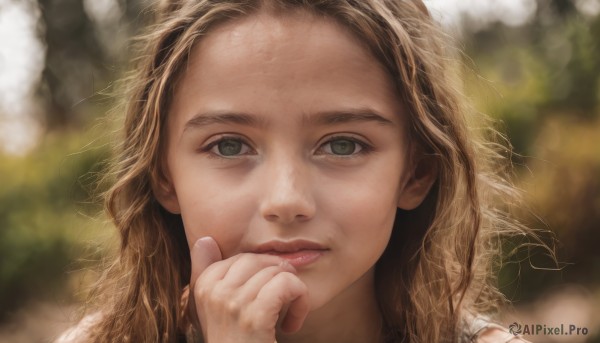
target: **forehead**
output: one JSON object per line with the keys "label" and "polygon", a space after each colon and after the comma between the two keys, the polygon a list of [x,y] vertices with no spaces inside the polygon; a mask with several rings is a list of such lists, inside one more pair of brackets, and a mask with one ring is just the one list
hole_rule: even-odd
{"label": "forehead", "polygon": [[[192,101],[200,107],[219,107],[205,110],[234,110],[256,113],[263,113],[268,110],[293,109],[306,113],[315,109],[321,111],[335,110],[342,106],[368,107],[382,113],[399,113],[399,106],[380,108],[397,102],[397,96],[393,82],[386,70],[371,53],[364,43],[346,28],[332,19],[302,11],[275,14],[266,10],[261,12],[226,22],[213,28],[199,40],[192,50],[175,95],[175,103]],[[274,104],[288,104],[286,108],[257,103],[256,97],[268,99]]]}
{"label": "forehead", "polygon": [[[341,66],[372,72],[376,71],[376,75],[391,81],[383,67],[370,52],[366,45],[345,27],[332,18],[315,15],[303,10],[296,10],[292,12],[274,12],[262,9],[258,13],[228,21],[211,29],[206,35],[201,38],[192,51],[189,67],[198,65],[225,68],[232,72],[237,71],[241,73],[251,70],[293,71],[302,65],[312,65],[316,67]],[[284,70],[277,70],[279,66]]]}
{"label": "forehead", "polygon": [[[247,59],[249,55],[253,57],[262,64],[285,61],[292,63],[313,58],[322,60],[323,54],[342,55],[351,61],[372,63],[372,57],[363,46],[362,42],[346,29],[331,18],[313,15],[305,11],[286,12],[276,13],[262,11],[256,14],[241,18],[218,26],[199,42],[197,49],[207,58],[217,57],[224,62],[233,62],[234,66],[240,62],[252,62]],[[227,60],[222,60],[224,54],[228,56]]]}

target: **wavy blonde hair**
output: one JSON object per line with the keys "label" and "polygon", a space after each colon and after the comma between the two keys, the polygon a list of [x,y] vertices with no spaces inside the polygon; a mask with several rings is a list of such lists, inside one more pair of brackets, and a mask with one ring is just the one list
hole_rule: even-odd
{"label": "wavy blonde hair", "polygon": [[[498,151],[508,143],[491,143],[499,137],[487,122],[471,121],[473,111],[469,111],[452,75],[457,70],[449,57],[448,37],[439,31],[421,0],[205,0],[164,2],[155,8],[156,22],[141,39],[141,51],[126,93],[127,104],[123,128],[123,139],[114,165],[113,184],[106,196],[106,210],[119,232],[121,245],[117,258],[107,269],[91,296],[99,305],[102,316],[91,332],[92,341],[161,342],[185,341],[185,333],[189,326],[182,297],[190,276],[190,256],[181,218],[164,210],[153,195],[153,187],[164,179],[161,167],[163,155],[166,118],[177,82],[194,45],[216,25],[266,9],[282,13],[302,10],[334,20],[349,30],[365,44],[395,82],[398,96],[407,109],[411,143],[418,147],[412,161],[427,157],[434,162],[438,175],[434,186],[421,206],[412,211],[398,210],[390,243],[376,266],[377,296],[390,342],[456,342],[467,314],[493,311],[502,297],[494,286],[493,260],[499,253],[497,235],[524,230],[493,199],[515,199],[518,193],[503,175],[507,162]],[[482,124],[483,130],[469,129]]]}

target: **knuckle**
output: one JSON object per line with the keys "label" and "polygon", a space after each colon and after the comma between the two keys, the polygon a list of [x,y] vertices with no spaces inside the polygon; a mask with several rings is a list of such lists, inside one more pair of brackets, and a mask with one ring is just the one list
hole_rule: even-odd
{"label": "knuckle", "polygon": [[297,294],[296,295],[308,293],[308,288],[305,283],[299,280],[297,276],[294,274],[286,271],[282,271],[276,275],[273,279],[274,285],[275,283],[276,287],[287,291],[284,293],[289,295],[293,294]]}
{"label": "knuckle", "polygon": [[197,302],[201,302],[212,306],[224,303],[228,298],[227,294],[221,288],[206,284],[197,283],[194,292],[194,296]]}
{"label": "knuckle", "polygon": [[240,328],[244,331],[249,332],[253,332],[255,329],[255,322],[254,324],[255,319],[251,316],[241,316],[239,323]]}
{"label": "knuckle", "polygon": [[208,269],[203,273],[195,280],[194,287],[194,296],[198,296],[201,295],[203,296],[209,292],[210,286],[209,286],[211,283],[207,276],[209,271]]}
{"label": "knuckle", "polygon": [[208,297],[210,302],[215,305],[222,304],[228,304],[229,300],[229,297],[227,292],[221,287],[214,287],[210,292],[209,297]]}
{"label": "knuckle", "polygon": [[257,309],[251,313],[247,313],[240,317],[239,325],[241,329],[248,332],[252,332],[261,331],[267,329],[274,328],[275,324],[275,320],[271,319],[272,315],[265,309]]}
{"label": "knuckle", "polygon": [[300,292],[301,291],[303,293],[308,293],[308,287],[305,283],[301,282],[297,282],[297,286]]}
{"label": "knuckle", "polygon": [[202,280],[206,280],[208,277],[210,275],[220,268],[222,268],[222,266],[218,263],[213,263],[205,268],[200,274],[197,279],[198,281]]}
{"label": "knuckle", "polygon": [[280,283],[287,286],[292,284],[295,283],[296,277],[295,275],[291,273],[286,271],[282,271],[275,277],[279,283]]}
{"label": "knuckle", "polygon": [[249,254],[247,253],[241,253],[236,255],[232,257],[231,256],[231,261],[234,263],[238,261],[243,260]]}
{"label": "knuckle", "polygon": [[236,299],[227,299],[225,303],[225,310],[229,313],[234,314],[239,313],[242,307],[240,301],[239,301]]}
{"label": "knuckle", "polygon": [[209,287],[201,282],[197,282],[194,288],[194,297],[198,300],[206,299],[207,298],[210,291]]}

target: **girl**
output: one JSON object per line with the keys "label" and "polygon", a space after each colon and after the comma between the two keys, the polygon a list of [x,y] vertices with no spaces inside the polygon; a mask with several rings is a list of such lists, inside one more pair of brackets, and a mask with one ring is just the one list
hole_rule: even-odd
{"label": "girl", "polygon": [[490,263],[496,246],[490,237],[521,228],[511,223],[491,200],[514,195],[513,189],[497,172],[502,159],[474,132],[468,129],[462,98],[453,85],[443,40],[421,0],[226,0],[185,0],[165,2],[157,11],[157,23],[149,32],[130,90],[124,126],[124,139],[115,171],[116,181],[106,196],[107,209],[122,237],[118,259],[109,267],[93,296],[101,306],[62,341],[84,342],[348,342],[503,342],[520,340],[479,315],[492,311],[499,296],[492,284]]}

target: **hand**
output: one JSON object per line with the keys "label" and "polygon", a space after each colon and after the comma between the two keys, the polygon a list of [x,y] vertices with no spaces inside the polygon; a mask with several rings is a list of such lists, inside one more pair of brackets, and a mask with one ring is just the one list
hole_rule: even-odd
{"label": "hand", "polygon": [[293,333],[300,329],[309,310],[307,287],[296,275],[296,269],[281,257],[269,255],[245,253],[223,260],[217,243],[210,237],[204,237],[195,242],[191,252],[190,309],[192,317],[201,328],[206,342],[211,343],[244,342],[271,343],[275,341],[276,328],[278,324],[285,333]]}

